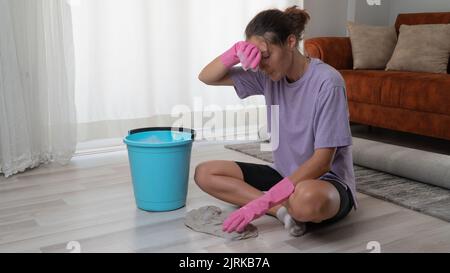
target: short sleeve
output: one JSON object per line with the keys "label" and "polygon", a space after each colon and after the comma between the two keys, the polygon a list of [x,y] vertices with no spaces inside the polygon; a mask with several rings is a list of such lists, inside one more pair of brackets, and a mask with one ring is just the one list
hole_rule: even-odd
{"label": "short sleeve", "polygon": [[264,95],[265,78],[261,71],[254,72],[252,71],[245,71],[240,67],[234,67],[230,70],[229,74],[234,83],[234,87],[238,96],[242,99],[254,95]]}
{"label": "short sleeve", "polygon": [[320,91],[316,101],[316,105],[313,124],[314,128],[314,149],[332,147],[340,147],[352,145],[352,138],[350,128],[349,115],[346,92],[345,87],[339,86],[326,87],[326,84],[323,90]]}

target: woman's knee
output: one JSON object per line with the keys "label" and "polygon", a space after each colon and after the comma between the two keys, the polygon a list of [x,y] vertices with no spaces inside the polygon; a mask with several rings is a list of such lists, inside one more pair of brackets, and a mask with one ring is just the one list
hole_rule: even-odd
{"label": "woman's knee", "polygon": [[339,207],[340,200],[336,200],[335,192],[330,192],[331,189],[326,185],[319,185],[320,181],[314,180],[308,180],[298,184],[293,194],[289,197],[288,206],[289,212],[294,219],[303,222],[320,222],[333,216],[337,212],[335,206]]}
{"label": "woman's knee", "polygon": [[210,189],[215,186],[221,186],[219,185],[213,185],[211,177],[215,175],[226,176],[235,177],[233,178],[243,179],[242,172],[239,167],[236,163],[231,161],[214,160],[212,161],[208,161],[200,163],[195,169],[194,179],[196,183],[200,188],[204,189]]}
{"label": "woman's knee", "polygon": [[296,220],[302,222],[313,222],[317,221],[318,215],[322,209],[323,204],[322,204],[315,199],[314,194],[310,193],[304,193],[294,196],[293,194],[289,200],[289,212],[292,217]]}
{"label": "woman's knee", "polygon": [[203,162],[197,165],[195,169],[194,178],[194,180],[199,187],[203,189],[208,186],[208,181],[210,181],[210,179],[208,178],[211,174],[210,160],[206,162]]}

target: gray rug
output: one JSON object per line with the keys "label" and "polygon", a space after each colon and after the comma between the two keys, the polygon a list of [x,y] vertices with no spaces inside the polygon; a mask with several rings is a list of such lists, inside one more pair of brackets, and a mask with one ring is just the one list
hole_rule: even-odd
{"label": "gray rug", "polygon": [[[413,210],[450,222],[450,190],[436,186],[418,182],[414,180],[401,177],[371,169],[358,165],[354,165],[355,174],[357,186],[357,191]],[[273,161],[271,152],[260,151],[260,146],[261,142],[227,145],[225,147],[257,158],[267,162],[272,163]]]}

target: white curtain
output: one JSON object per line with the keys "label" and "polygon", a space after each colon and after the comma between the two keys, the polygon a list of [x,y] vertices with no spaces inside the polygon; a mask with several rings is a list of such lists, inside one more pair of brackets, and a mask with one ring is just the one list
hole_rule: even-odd
{"label": "white curtain", "polygon": [[78,122],[78,140],[82,141],[90,139],[120,137],[133,127],[154,125],[163,126],[172,126],[167,118],[175,107],[182,105],[193,111],[202,111],[209,107],[217,111],[231,105],[251,105],[260,106],[264,104],[264,98],[251,98],[241,102],[231,87],[214,87],[206,86],[197,79],[199,72],[207,63],[230,47],[234,42],[244,39],[244,31],[247,24],[259,11],[269,8],[285,8],[292,5],[302,6],[302,1],[296,0],[132,0],[72,0],[72,6],[76,60],[76,101]]}
{"label": "white curtain", "polygon": [[58,0],[0,0],[0,172],[7,177],[16,173],[43,163],[54,161],[64,164],[68,162],[74,153],[76,145],[76,119],[74,89],[74,70],[73,41],[70,8],[66,1]]}

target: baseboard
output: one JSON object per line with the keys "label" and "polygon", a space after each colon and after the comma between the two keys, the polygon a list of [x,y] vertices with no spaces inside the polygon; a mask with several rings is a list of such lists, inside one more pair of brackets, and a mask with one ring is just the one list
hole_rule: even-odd
{"label": "baseboard", "polygon": [[[230,143],[250,141],[259,141],[258,126],[254,125],[255,126],[239,126],[234,128],[224,129],[219,129],[214,132],[208,129],[195,129],[197,138],[196,138],[195,142],[202,145],[224,143]],[[80,156],[120,151],[122,150],[126,150],[126,146],[123,142],[123,138],[109,138],[107,139],[100,139],[82,142],[78,143],[76,151],[74,156]]]}

